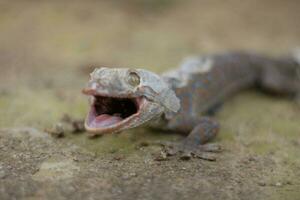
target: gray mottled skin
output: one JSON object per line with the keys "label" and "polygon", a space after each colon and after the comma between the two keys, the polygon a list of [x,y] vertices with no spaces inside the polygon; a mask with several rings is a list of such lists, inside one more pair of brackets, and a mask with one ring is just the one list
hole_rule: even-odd
{"label": "gray mottled skin", "polygon": [[[138,113],[134,116],[131,116],[132,120],[122,122],[107,128],[91,128],[86,122],[86,128],[93,135],[109,132],[115,132],[138,126],[150,121],[150,126],[161,129],[184,133],[188,134],[185,140],[178,145],[175,151],[179,151],[192,152],[194,156],[201,151],[211,151],[218,150],[218,147],[211,145],[202,145],[217,135],[219,127],[218,123],[213,119],[207,116],[211,115],[225,99],[231,96],[238,91],[252,87],[256,87],[268,92],[283,95],[293,96],[300,93],[300,67],[299,56],[276,58],[271,58],[254,54],[242,53],[225,53],[227,54],[211,55],[201,57],[187,58],[178,69],[164,73],[160,76],[146,70],[140,69],[108,68],[104,68],[96,69],[92,74],[88,86],[83,92],[90,95],[97,95],[115,97],[121,97],[142,98],[143,100]],[[139,78],[139,83],[135,85],[131,85],[129,80],[132,73]]]}

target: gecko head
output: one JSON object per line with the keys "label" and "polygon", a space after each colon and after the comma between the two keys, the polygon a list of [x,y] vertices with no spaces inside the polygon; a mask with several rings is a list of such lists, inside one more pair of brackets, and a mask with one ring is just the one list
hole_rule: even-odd
{"label": "gecko head", "polygon": [[163,80],[161,77],[154,73],[146,70],[140,69],[116,68],[97,68],[91,74],[87,87],[83,89],[83,93],[90,96],[90,110],[85,121],[85,126],[87,130],[91,135],[95,135],[107,133],[118,132],[122,130],[138,126],[164,113],[167,114],[178,112],[180,105],[179,100],[175,94]]}

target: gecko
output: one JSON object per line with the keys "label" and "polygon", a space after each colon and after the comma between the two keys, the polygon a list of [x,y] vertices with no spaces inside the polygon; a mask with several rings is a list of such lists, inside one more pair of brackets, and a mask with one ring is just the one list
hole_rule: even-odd
{"label": "gecko", "polygon": [[89,135],[93,136],[117,132],[143,125],[147,125],[154,128],[188,135],[183,140],[172,144],[168,155],[173,155],[179,152],[190,155],[197,155],[201,156],[203,152],[220,152],[220,145],[209,142],[218,135],[220,124],[213,116],[223,102],[238,92],[251,88],[256,88],[272,94],[295,97],[300,93],[300,59],[298,54],[293,56],[272,57],[246,52],[229,52],[202,56],[186,58],[178,68],[164,73],[160,75],[144,69],[128,68],[111,68],[105,67],[97,68],[91,73],[89,82],[82,92],[90,97],[90,110],[85,121],[85,127]]}

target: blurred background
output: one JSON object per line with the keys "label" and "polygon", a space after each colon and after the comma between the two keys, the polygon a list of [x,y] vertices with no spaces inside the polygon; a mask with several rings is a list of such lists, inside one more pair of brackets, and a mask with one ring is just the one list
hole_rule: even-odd
{"label": "blurred background", "polygon": [[60,120],[65,113],[76,119],[83,119],[88,109],[87,99],[80,91],[85,85],[93,68],[103,66],[144,68],[158,73],[176,67],[185,56],[213,53],[235,50],[246,50],[275,56],[285,54],[300,46],[300,0],[128,0],[42,1],[28,0],[11,1],[0,0],[0,199],[8,199],[35,195],[36,199],[56,199],[60,196],[73,199],[108,197],[109,200],[115,197],[133,199],[175,199],[179,196],[183,199],[272,199],[297,199],[299,195],[300,151],[299,127],[300,109],[292,101],[262,94],[256,91],[243,92],[226,103],[216,116],[222,125],[221,133],[216,139],[226,150],[217,158],[217,162],[211,163],[201,160],[179,161],[175,158],[165,162],[155,161],[154,154],[160,151],[159,147],[141,147],[140,142],[161,139],[168,141],[180,138],[174,135],[140,129],[130,130],[118,135],[108,135],[92,140],[84,134],[67,134],[64,139],[50,139],[44,130]]}
{"label": "blurred background", "polygon": [[[22,96],[22,103],[15,99],[2,99],[0,105],[2,109],[18,110],[17,106],[28,108],[26,102],[36,101],[37,106],[41,106],[40,111],[50,112],[46,106],[40,104],[46,100],[51,101],[51,97],[43,99],[40,94],[50,89],[55,87],[55,92],[62,98],[66,97],[72,90],[78,94],[73,98],[81,98],[80,90],[88,79],[88,73],[96,66],[112,66],[141,67],[158,72],[177,66],[184,56],[197,55],[233,50],[248,50],[277,55],[289,52],[300,45],[300,5],[298,0],[253,0],[249,1],[229,0],[149,0],[73,1],[2,1],[0,3],[0,88],[2,94],[13,93],[19,90],[25,94],[14,94]],[[0,125],[12,125],[19,120],[1,120]],[[27,118],[34,114],[18,113],[20,118]],[[39,94],[33,98],[33,94]]]}

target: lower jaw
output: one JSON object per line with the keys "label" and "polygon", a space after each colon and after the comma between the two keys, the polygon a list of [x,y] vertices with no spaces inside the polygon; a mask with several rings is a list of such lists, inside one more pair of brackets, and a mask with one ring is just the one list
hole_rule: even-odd
{"label": "lower jaw", "polygon": [[105,128],[121,122],[122,122],[123,119],[121,117],[106,115],[107,114],[102,114],[102,115],[95,117],[95,119],[91,121],[90,125],[95,128]]}
{"label": "lower jaw", "polygon": [[[139,98],[139,105],[138,112],[128,117],[123,119],[123,118],[116,116],[105,116],[105,114],[104,114],[100,116],[95,116],[95,109],[92,107],[86,119],[85,123],[85,127],[88,133],[88,135],[93,136],[106,134],[119,132],[125,129],[130,128],[132,121],[138,118],[140,113],[140,111],[144,105],[145,102],[143,98]],[[102,119],[108,117],[106,118],[110,117],[109,118],[108,122]],[[100,121],[97,121],[97,117],[98,119]]]}
{"label": "lower jaw", "polygon": [[[111,117],[110,117],[111,119],[106,121],[102,119],[106,116],[97,116],[99,117],[93,116],[92,120],[91,118],[91,114],[90,112],[86,119],[85,123],[85,127],[89,134],[90,133],[92,135],[98,135],[105,134],[109,133],[116,132],[120,129],[123,123],[121,122],[124,121],[120,118],[116,117],[117,118]],[[94,111],[89,111],[92,112]]]}
{"label": "lower jaw", "polygon": [[117,124],[113,125],[115,126],[99,127],[91,127],[89,123],[86,120],[85,125],[85,129],[86,129],[89,136],[93,136],[107,134],[115,133],[120,132],[125,129],[127,129],[131,127],[131,121],[135,119],[133,117],[129,119],[126,119],[128,120],[122,122],[122,121]]}
{"label": "lower jaw", "polygon": [[116,133],[122,131],[122,128],[111,127],[107,128],[102,128],[100,129],[96,128],[92,128],[88,125],[85,122],[85,128],[87,131],[88,136],[92,136],[91,137],[99,135],[109,134]]}

